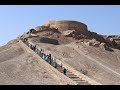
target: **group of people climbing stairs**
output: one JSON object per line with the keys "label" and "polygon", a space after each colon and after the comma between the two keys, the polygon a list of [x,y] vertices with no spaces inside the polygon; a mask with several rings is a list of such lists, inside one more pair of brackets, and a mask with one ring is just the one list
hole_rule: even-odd
{"label": "group of people climbing stairs", "polygon": [[[81,80],[83,79],[79,77],[74,74],[70,71],[68,70],[70,69],[66,69],[66,68],[62,66],[62,62],[60,66],[54,59],[53,61],[53,57],[52,59],[51,54],[50,54],[46,56],[51,57],[47,59],[43,58],[43,55],[45,55],[42,51],[42,49],[40,50],[35,47],[37,46],[32,45],[29,43],[27,38],[24,38],[20,40],[24,43],[37,54],[48,63],[55,68],[60,72],[62,73],[77,83],[77,85],[90,85],[87,81],[83,80]],[[41,53],[38,53],[38,49],[39,51]]]}

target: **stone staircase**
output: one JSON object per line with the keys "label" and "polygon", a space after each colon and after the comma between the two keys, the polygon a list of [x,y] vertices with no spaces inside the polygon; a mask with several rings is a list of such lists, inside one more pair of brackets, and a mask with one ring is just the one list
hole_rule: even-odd
{"label": "stone staircase", "polygon": [[[67,70],[66,75],[68,77],[77,83],[77,85],[90,85],[87,81],[83,80],[81,79],[83,78],[80,78],[71,72],[72,71]],[[65,68],[60,68],[62,67],[58,64],[56,65],[58,65],[56,69],[60,72],[63,73],[63,69]]]}
{"label": "stone staircase", "polygon": [[[92,85],[88,83],[88,82],[77,76],[73,73],[71,71],[67,70],[66,72],[66,76],[69,77],[69,78],[77,83],[77,85]],[[57,62],[57,68],[56,68],[59,72],[64,74],[63,71],[64,67],[61,67]],[[24,43],[25,43],[28,47],[29,43],[28,41],[25,42],[21,41]],[[50,65],[52,66],[51,63]],[[37,54],[37,53],[36,52],[36,54]]]}

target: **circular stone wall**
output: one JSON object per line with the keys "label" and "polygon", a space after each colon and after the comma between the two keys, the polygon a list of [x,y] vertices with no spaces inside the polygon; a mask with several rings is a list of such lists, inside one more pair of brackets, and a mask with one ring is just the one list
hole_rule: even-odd
{"label": "circular stone wall", "polygon": [[76,21],[65,20],[57,21],[51,20],[53,21],[48,21],[43,25],[45,26],[49,26],[51,28],[57,28],[63,30],[77,30],[88,31],[87,27],[88,26],[83,23]]}

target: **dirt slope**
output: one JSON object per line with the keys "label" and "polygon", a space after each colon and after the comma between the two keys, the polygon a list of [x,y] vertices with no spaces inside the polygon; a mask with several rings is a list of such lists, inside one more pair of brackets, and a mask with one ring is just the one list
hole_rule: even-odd
{"label": "dirt slope", "polygon": [[[114,52],[104,51],[106,50],[101,50],[100,48],[96,48],[91,46],[88,46],[84,44],[80,44],[72,43],[64,45],[57,45],[41,43],[36,43],[39,48],[43,48],[47,53],[52,53],[53,56],[58,59],[62,61],[67,63],[77,70],[91,78],[103,84],[120,84],[120,74],[119,69],[120,63],[118,58],[120,57],[120,51],[118,50],[114,50]],[[79,45],[79,49],[78,47]]]}
{"label": "dirt slope", "polygon": [[56,85],[67,84],[67,82],[63,81],[58,77],[54,75],[54,72],[52,72],[48,69],[50,68],[43,67],[45,66],[41,63],[38,63],[38,62],[37,58],[33,56],[33,55],[23,51],[23,50],[19,45],[19,44],[15,43],[17,44],[12,44],[1,47],[0,48],[0,85],[6,84],[9,85],[37,85],[35,84],[40,85]]}

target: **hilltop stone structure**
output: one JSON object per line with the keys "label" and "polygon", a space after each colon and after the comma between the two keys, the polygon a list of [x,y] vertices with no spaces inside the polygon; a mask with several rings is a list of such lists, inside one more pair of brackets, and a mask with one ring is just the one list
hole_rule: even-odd
{"label": "hilltop stone structure", "polygon": [[44,23],[44,26],[47,26],[51,28],[56,28],[62,30],[77,30],[88,31],[87,27],[88,26],[83,23],[77,21],[65,20],[58,21],[50,20],[52,21],[48,21]]}

